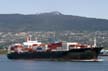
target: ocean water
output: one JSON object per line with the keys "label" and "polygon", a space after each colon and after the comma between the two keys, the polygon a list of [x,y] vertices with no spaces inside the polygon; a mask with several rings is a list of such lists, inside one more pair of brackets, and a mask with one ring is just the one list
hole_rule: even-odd
{"label": "ocean water", "polygon": [[79,62],[65,61],[43,61],[29,60],[11,60],[7,59],[6,55],[0,55],[0,71],[108,71],[108,56],[100,57],[99,58],[103,59],[103,61],[95,62]]}

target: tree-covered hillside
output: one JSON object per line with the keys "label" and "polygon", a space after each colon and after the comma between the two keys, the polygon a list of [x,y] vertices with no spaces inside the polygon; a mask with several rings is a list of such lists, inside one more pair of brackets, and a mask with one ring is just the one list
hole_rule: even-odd
{"label": "tree-covered hillside", "polygon": [[69,30],[69,31],[73,30],[80,31],[78,30],[82,31],[86,31],[84,30],[91,31],[103,31],[108,30],[108,20],[102,19],[90,18],[77,16],[69,15],[65,15],[58,12],[50,12],[50,13],[34,14],[29,15],[17,14],[0,14],[0,31],[5,32],[11,31],[12,33],[12,31],[16,32],[21,31],[60,31]]}

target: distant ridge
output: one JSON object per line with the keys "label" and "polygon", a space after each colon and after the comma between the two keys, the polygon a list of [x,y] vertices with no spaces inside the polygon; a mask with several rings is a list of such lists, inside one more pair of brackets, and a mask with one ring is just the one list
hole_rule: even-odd
{"label": "distant ridge", "polygon": [[104,31],[108,30],[108,20],[104,19],[89,18],[85,17],[77,16],[69,15],[65,15],[57,11],[53,11],[55,12],[44,13],[36,14],[25,15],[21,14],[0,14],[0,31],[3,32],[10,32],[8,31],[12,32],[27,31],[63,31],[67,30],[72,31],[72,30],[81,31]]}
{"label": "distant ridge", "polygon": [[57,11],[52,11],[54,12],[50,12],[40,13],[37,15],[63,15],[63,14]]}

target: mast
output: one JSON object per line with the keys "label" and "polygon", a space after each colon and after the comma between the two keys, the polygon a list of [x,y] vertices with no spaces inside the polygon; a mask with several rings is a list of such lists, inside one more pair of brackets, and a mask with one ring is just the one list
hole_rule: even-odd
{"label": "mast", "polygon": [[31,37],[33,37],[31,35],[27,35],[26,38],[27,43],[29,41],[31,41]]}
{"label": "mast", "polygon": [[94,42],[93,47],[97,47],[97,44],[96,37],[94,37]]}

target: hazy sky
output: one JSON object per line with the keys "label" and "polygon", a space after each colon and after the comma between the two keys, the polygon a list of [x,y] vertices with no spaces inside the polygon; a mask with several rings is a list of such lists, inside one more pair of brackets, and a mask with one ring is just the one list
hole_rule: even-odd
{"label": "hazy sky", "polygon": [[108,19],[108,0],[0,0],[0,14],[7,14],[14,13],[29,14],[33,14],[45,12],[56,11],[58,11],[64,14],[76,15],[81,16],[91,17],[102,18]]}

